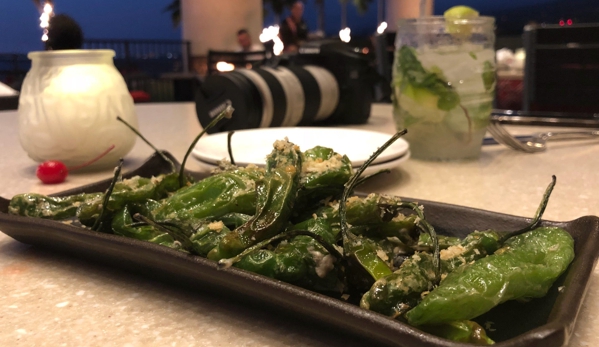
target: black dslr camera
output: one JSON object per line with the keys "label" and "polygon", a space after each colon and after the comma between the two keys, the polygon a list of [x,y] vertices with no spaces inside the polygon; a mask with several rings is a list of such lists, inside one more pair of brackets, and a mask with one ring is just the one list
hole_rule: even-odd
{"label": "black dslr camera", "polygon": [[235,110],[234,115],[231,119],[224,119],[208,132],[210,133],[254,128],[277,127],[288,127],[319,124],[362,124],[367,122],[374,96],[374,86],[380,77],[371,65],[369,58],[358,49],[339,41],[326,40],[310,42],[301,46],[297,54],[284,59],[267,61],[259,67],[251,69],[238,69],[230,72],[208,76],[196,91],[196,110],[200,122],[204,127],[228,105],[232,105]]}

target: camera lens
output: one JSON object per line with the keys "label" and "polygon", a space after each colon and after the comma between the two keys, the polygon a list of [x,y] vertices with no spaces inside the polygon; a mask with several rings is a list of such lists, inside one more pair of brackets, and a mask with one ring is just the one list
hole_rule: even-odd
{"label": "camera lens", "polygon": [[321,95],[318,83],[311,73],[301,67],[287,66],[286,68],[290,70],[299,80],[301,84],[304,95],[305,103],[302,118],[298,125],[308,125],[313,123],[315,119],[321,103]]}
{"label": "camera lens", "polygon": [[207,77],[196,96],[196,110],[202,126],[208,124],[226,105],[231,104],[236,110],[233,118],[222,121],[209,132],[215,132],[263,127],[291,127],[299,125],[306,125],[325,120],[336,111],[339,101],[339,89],[338,84],[333,74],[321,67],[315,66],[294,66],[290,67],[263,67],[256,69],[240,69],[230,72]]}
{"label": "camera lens", "polygon": [[274,76],[283,88],[287,105],[281,126],[286,127],[298,125],[301,120],[303,115],[305,100],[303,89],[299,80],[290,70],[280,67],[276,69],[267,67],[263,67],[262,70],[269,72]]}
{"label": "camera lens", "polygon": [[236,71],[251,80],[254,85],[258,90],[261,98],[262,104],[262,116],[259,127],[263,128],[271,126],[273,118],[274,110],[273,94],[270,91],[268,83],[256,72],[257,71],[246,69]]}
{"label": "camera lens", "polygon": [[339,99],[339,89],[337,81],[333,75],[327,70],[321,67],[308,65],[303,67],[315,80],[318,86],[319,93],[321,97],[318,110],[313,121],[322,121],[328,118],[334,112],[338,105]]}
{"label": "camera lens", "polygon": [[[255,69],[254,71],[265,81],[269,88],[261,92],[267,93],[270,91],[273,101],[273,116],[272,121],[270,127],[280,127],[283,123],[287,106],[287,103],[283,87],[275,77],[269,72],[265,70],[261,69]],[[247,70],[239,70],[239,72],[245,71]]]}
{"label": "camera lens", "polygon": [[369,58],[354,47],[338,40],[318,40],[304,43],[297,53],[281,59],[272,59],[265,64],[279,63],[278,67],[262,67],[249,70],[238,69],[231,72],[208,76],[196,91],[196,111],[201,124],[205,126],[230,103],[236,109],[232,119],[223,120],[208,132],[215,132],[263,127],[288,127],[313,124],[363,124],[368,121],[374,96],[374,85],[380,81],[381,77],[371,65]]}

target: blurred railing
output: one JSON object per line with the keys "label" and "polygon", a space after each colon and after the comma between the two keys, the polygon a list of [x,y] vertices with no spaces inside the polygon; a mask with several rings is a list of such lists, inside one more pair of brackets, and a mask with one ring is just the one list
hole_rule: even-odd
{"label": "blurred railing", "polygon": [[111,39],[85,39],[83,48],[88,49],[111,49],[115,51],[115,64],[119,70],[127,72],[132,71],[142,71],[155,76],[158,74],[177,72],[190,72],[189,65],[191,54],[191,45],[189,41],[167,40],[133,40]]}
{"label": "blurred railing", "polygon": [[0,53],[0,82],[8,85],[15,89],[20,90],[21,83],[30,67],[30,62],[26,55],[27,54]]}
{"label": "blurred railing", "polygon": [[[181,79],[190,78],[185,76],[190,75],[191,45],[190,41],[166,40],[136,40],[114,39],[85,39],[83,49],[110,49],[115,51],[114,63],[123,76],[130,91],[140,90],[149,94],[152,101],[182,101],[188,98],[189,92],[183,98],[178,90]],[[27,72],[31,68],[31,63],[25,54],[0,54],[0,81],[20,91],[22,82]]]}
{"label": "blurred railing", "polygon": [[142,91],[148,94],[151,101],[157,102],[172,101],[188,101],[189,93],[182,94],[178,88],[180,78],[173,78],[173,75],[182,75],[190,73],[191,49],[190,41],[166,40],[135,40],[113,39],[86,39],[82,48],[91,49],[110,49],[115,51],[114,63],[123,76],[130,91]]}

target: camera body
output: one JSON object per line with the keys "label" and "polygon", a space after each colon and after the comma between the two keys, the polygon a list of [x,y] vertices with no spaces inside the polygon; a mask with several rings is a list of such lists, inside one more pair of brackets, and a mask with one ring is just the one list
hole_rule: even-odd
{"label": "camera body", "polygon": [[374,86],[380,76],[371,65],[369,58],[358,49],[338,40],[324,40],[305,43],[300,47],[298,53],[282,59],[267,61],[263,65],[249,69],[239,69],[229,72],[208,76],[196,91],[196,111],[200,122],[204,127],[228,105],[232,105],[235,110],[233,117],[219,122],[209,133],[266,127],[287,127],[320,124],[362,124],[367,122],[374,97]]}

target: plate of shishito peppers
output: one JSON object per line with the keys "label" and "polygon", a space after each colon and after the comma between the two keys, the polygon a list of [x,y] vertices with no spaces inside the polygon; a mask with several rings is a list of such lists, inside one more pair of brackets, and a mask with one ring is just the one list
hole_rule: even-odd
{"label": "plate of shishito peppers", "polygon": [[[512,230],[484,229],[453,235],[442,235],[428,218],[424,204],[384,194],[354,195],[356,187],[380,174],[361,175],[383,150],[407,131],[394,134],[359,170],[353,171],[350,159],[330,148],[317,146],[303,151],[286,139],[276,141],[264,167],[234,165],[234,153],[207,177],[196,180],[183,169],[190,150],[180,165],[163,152],[156,150],[155,160],[161,160],[164,173],[148,177],[136,176],[125,178],[121,177],[122,160],[104,191],[51,196],[29,193],[16,195],[5,206],[7,214],[0,214],[0,227],[11,236],[34,244],[35,235],[21,235],[10,226],[44,220],[42,224],[58,230],[77,228],[75,239],[86,233],[119,243],[124,237],[142,242],[151,252],[177,254],[178,259],[195,259],[217,273],[238,275],[241,279],[267,286],[284,282],[291,285],[281,297],[290,295],[317,304],[334,300],[333,308],[348,312],[347,324],[377,327],[381,333],[396,333],[398,337],[373,335],[378,342],[394,345],[458,345],[464,343],[486,345],[495,343],[490,337],[494,322],[480,320],[505,302],[524,305],[549,295],[554,302],[564,289],[564,275],[575,258],[575,242],[569,224],[547,223],[541,219],[556,180],[553,176],[533,219],[519,219]],[[229,108],[214,119],[213,124],[234,112]],[[552,340],[556,346],[565,343],[563,338]],[[523,341],[530,344],[532,335],[523,335]],[[412,339],[401,340],[402,334],[411,335]],[[589,264],[579,271],[590,271]],[[191,144],[192,149],[203,132]],[[80,243],[102,242],[75,240]],[[582,223],[596,225],[595,220]]]}

